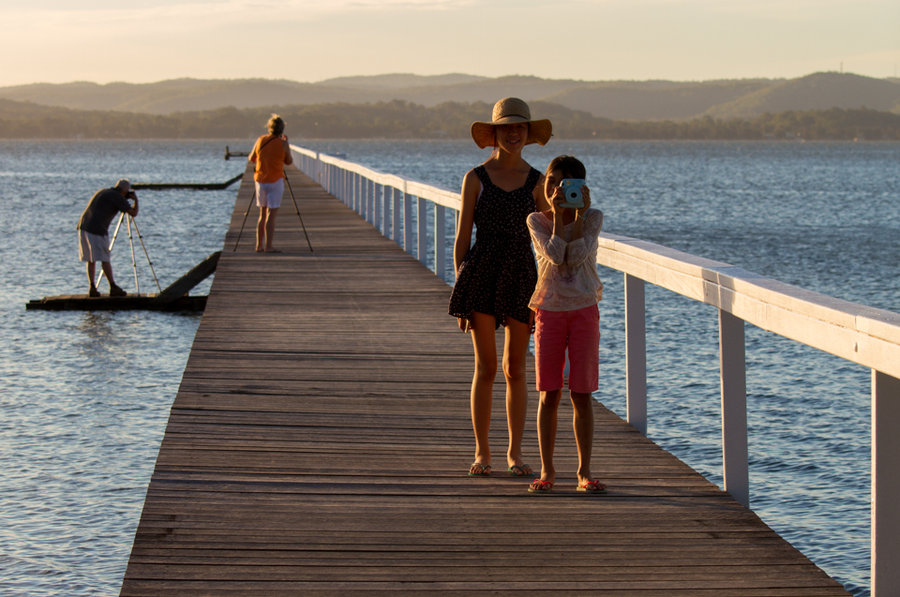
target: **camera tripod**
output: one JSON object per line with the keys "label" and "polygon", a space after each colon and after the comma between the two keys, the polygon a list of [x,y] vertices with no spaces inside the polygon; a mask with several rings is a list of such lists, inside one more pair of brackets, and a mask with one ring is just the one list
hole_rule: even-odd
{"label": "camera tripod", "polygon": [[[158,292],[162,292],[161,288],[152,263],[137,224],[132,216],[124,212],[122,212],[117,223],[114,233],[110,241],[109,250],[111,252],[114,246],[123,222],[125,222],[129,241],[132,266],[135,283],[135,294],[139,295],[140,291],[135,254],[134,239],[132,233],[132,225],[138,238],[146,259],[153,278],[157,286]],[[104,274],[102,268],[96,279],[95,286],[98,285]]]}

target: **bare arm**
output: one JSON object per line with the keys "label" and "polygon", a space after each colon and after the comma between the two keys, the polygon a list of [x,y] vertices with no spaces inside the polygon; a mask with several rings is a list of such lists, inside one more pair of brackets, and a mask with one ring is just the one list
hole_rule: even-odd
{"label": "bare arm", "polygon": [[454,266],[457,274],[462,263],[471,245],[475,206],[481,189],[481,183],[474,171],[469,171],[464,178],[461,193],[461,208],[454,247]]}
{"label": "bare arm", "polygon": [[551,209],[550,200],[546,196],[544,190],[544,184],[545,178],[543,174],[542,174],[533,192],[533,196],[536,204],[536,211],[542,212]]}

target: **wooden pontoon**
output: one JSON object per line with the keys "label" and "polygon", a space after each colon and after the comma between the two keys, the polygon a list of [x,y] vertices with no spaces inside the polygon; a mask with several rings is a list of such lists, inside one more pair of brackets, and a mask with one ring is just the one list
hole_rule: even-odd
{"label": "wooden pontoon", "polygon": [[242,173],[222,183],[135,183],[132,185],[135,190],[156,190],[179,189],[206,190],[221,190],[225,189],[242,178]]}
{"label": "wooden pontoon", "polygon": [[85,294],[51,296],[29,301],[26,305],[27,310],[147,310],[170,311],[202,311],[205,307],[207,296],[189,296],[188,292],[215,271],[221,251],[216,251],[186,274],[157,294],[136,294],[117,297],[106,295],[91,297]]}

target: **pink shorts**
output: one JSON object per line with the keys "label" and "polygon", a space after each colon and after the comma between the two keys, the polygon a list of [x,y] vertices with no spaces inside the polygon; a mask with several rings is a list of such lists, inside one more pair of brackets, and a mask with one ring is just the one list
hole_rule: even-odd
{"label": "pink shorts", "polygon": [[568,347],[569,373],[568,386],[571,391],[582,393],[591,393],[598,389],[599,345],[599,310],[595,304],[581,309],[570,311],[549,311],[537,309],[535,316],[535,332],[534,337],[537,386],[538,391],[550,391],[563,388],[566,363],[566,352]]}

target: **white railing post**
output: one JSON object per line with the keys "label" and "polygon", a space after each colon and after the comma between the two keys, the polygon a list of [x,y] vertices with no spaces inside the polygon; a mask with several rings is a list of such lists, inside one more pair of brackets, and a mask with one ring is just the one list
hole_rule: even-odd
{"label": "white railing post", "polygon": [[446,245],[445,241],[446,211],[445,206],[434,204],[434,271],[441,279],[446,281]]}
{"label": "white railing post", "polygon": [[341,179],[342,196],[341,198],[345,205],[352,208],[352,173],[347,170],[342,171]]}
{"label": "white railing post", "polygon": [[372,225],[376,226],[375,189],[376,183],[369,178],[365,179],[367,183],[366,192],[366,221]]}
{"label": "white railing post", "polygon": [[420,262],[427,265],[426,261],[427,257],[427,232],[426,209],[426,198],[419,196],[417,200],[417,257]]}
{"label": "white railing post", "polygon": [[401,238],[403,213],[402,204],[402,191],[396,188],[392,188],[392,238],[398,245],[402,245]]}
{"label": "white railing post", "polygon": [[359,187],[360,191],[359,214],[364,220],[368,222],[368,215],[367,211],[369,194],[368,189],[370,181],[362,174],[358,174],[360,186]]}
{"label": "white railing post", "polygon": [[413,245],[413,236],[414,232],[412,226],[412,196],[407,193],[404,188],[403,197],[403,220],[404,240],[403,247],[406,252],[412,253]]}
{"label": "white railing post", "polygon": [[645,310],[645,281],[625,273],[625,292],[626,362],[626,400],[627,422],[645,436],[647,432],[647,395],[646,372],[646,333]]}
{"label": "white railing post", "polygon": [[871,460],[871,553],[872,597],[895,595],[900,585],[900,501],[900,431],[900,379],[872,369],[872,410],[871,421],[872,437]]}
{"label": "white railing post", "polygon": [[382,233],[385,237],[390,238],[389,232],[388,232],[390,225],[390,206],[391,202],[389,196],[388,189],[391,188],[384,184],[380,185],[381,213],[381,229]]}
{"label": "white railing post", "polygon": [[736,501],[749,508],[748,442],[747,437],[746,387],[744,330],[744,321],[720,308],[719,313],[719,330],[722,428],[724,488]]}

